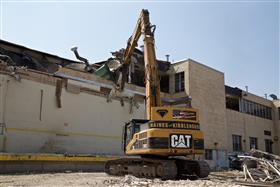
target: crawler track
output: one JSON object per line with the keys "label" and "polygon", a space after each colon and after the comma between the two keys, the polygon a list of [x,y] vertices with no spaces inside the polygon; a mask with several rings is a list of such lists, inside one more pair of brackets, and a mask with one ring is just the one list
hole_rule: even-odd
{"label": "crawler track", "polygon": [[204,161],[200,161],[181,159],[174,158],[170,159],[165,159],[143,158],[121,158],[123,159],[111,160],[106,162],[105,167],[105,172],[110,175],[114,175],[121,176],[128,174],[138,177],[153,178],[160,178],[164,180],[175,180],[184,177],[189,176],[193,176],[201,178],[207,177],[210,171],[208,164]]}

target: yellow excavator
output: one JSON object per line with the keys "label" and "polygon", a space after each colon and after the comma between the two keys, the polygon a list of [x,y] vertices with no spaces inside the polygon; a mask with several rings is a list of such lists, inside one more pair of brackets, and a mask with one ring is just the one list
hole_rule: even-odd
{"label": "yellow excavator", "polygon": [[[171,179],[177,179],[182,177],[193,176],[201,178],[207,177],[210,171],[209,166],[204,160],[200,160],[188,159],[186,156],[202,155],[204,152],[204,137],[199,124],[198,110],[188,107],[184,107],[162,106],[161,102],[158,70],[155,52],[155,45],[154,36],[155,26],[150,23],[148,10],[142,10],[133,34],[130,38],[126,49],[124,53],[122,65],[123,74],[130,63],[130,59],[133,52],[141,35],[143,35],[144,49],[145,75],[146,99],[146,113],[147,119],[133,119],[124,125],[123,134],[123,150],[126,155],[134,155],[134,157],[126,157],[114,160],[107,161],[105,164],[105,172],[110,175],[117,175],[119,176],[129,174],[139,177]],[[125,83],[125,79],[126,75],[124,74],[120,82],[119,88],[122,89]]]}

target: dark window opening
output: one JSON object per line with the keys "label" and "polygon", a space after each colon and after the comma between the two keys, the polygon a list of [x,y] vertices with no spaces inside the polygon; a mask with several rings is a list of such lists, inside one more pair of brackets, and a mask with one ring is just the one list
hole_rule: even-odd
{"label": "dark window opening", "polygon": [[233,151],[238,151],[238,152],[242,151],[242,149],[241,136],[239,135],[232,135],[233,147]]}
{"label": "dark window opening", "polygon": [[271,153],[272,153],[272,144],[273,144],[272,140],[268,139],[265,139],[265,148],[266,152]]}
{"label": "dark window opening", "polygon": [[208,160],[213,160],[213,150],[211,149],[205,149],[205,159]]}
{"label": "dark window opening", "polygon": [[175,76],[175,92],[181,92],[185,91],[185,85],[184,76],[184,72],[179,72],[181,73],[176,73]]}
{"label": "dark window opening", "polygon": [[161,76],[160,83],[160,89],[162,92],[169,93],[169,76],[168,75],[166,76]]}
{"label": "dark window opening", "polygon": [[264,130],[264,135],[271,136],[271,131]]}
{"label": "dark window opening", "polygon": [[137,85],[138,86],[145,87],[145,79],[144,81],[145,77],[143,76],[145,76],[143,71],[138,70],[140,69],[136,69],[135,68],[134,73],[131,74],[132,83]]}
{"label": "dark window opening", "polygon": [[226,97],[226,108],[231,109],[237,111],[239,111],[239,99],[237,98]]}
{"label": "dark window opening", "polygon": [[249,138],[250,142],[250,149],[258,149],[258,147],[257,138],[253,137],[251,137]]}
{"label": "dark window opening", "polygon": [[267,113],[266,119],[267,118],[268,119],[272,119],[272,109],[268,107],[266,107]]}

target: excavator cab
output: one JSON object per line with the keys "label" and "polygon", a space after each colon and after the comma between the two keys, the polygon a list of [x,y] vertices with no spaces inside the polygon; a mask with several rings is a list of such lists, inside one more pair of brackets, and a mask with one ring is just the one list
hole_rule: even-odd
{"label": "excavator cab", "polygon": [[132,140],[135,133],[138,133],[146,127],[143,126],[148,126],[147,122],[150,120],[136,119],[134,119],[126,123],[125,124],[123,129],[122,138],[122,148],[125,154],[126,152],[126,148],[130,141]]}

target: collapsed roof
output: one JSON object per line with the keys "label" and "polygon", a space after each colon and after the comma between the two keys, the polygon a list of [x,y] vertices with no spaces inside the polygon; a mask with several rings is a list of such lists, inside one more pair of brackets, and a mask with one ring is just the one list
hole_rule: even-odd
{"label": "collapsed roof", "polygon": [[[28,48],[24,46],[5,41],[6,40],[0,40],[0,60],[5,61],[8,65],[15,66],[23,66],[27,68],[43,72],[50,73],[54,73],[61,67],[66,67],[80,71],[85,71],[96,74],[104,78],[109,80],[116,81],[117,77],[117,70],[120,64],[119,55],[123,54],[123,49],[112,53],[112,57],[107,60],[88,65],[91,67],[89,68],[85,63],[80,61],[76,61],[64,58],[51,54]],[[133,84],[140,86],[144,86],[144,55],[142,51],[136,48],[131,58],[131,64],[129,68],[128,77],[128,81]],[[157,60],[158,64],[159,74],[161,75],[166,74],[170,67],[172,63],[165,61]],[[81,59],[87,60],[86,59],[81,57]]]}

